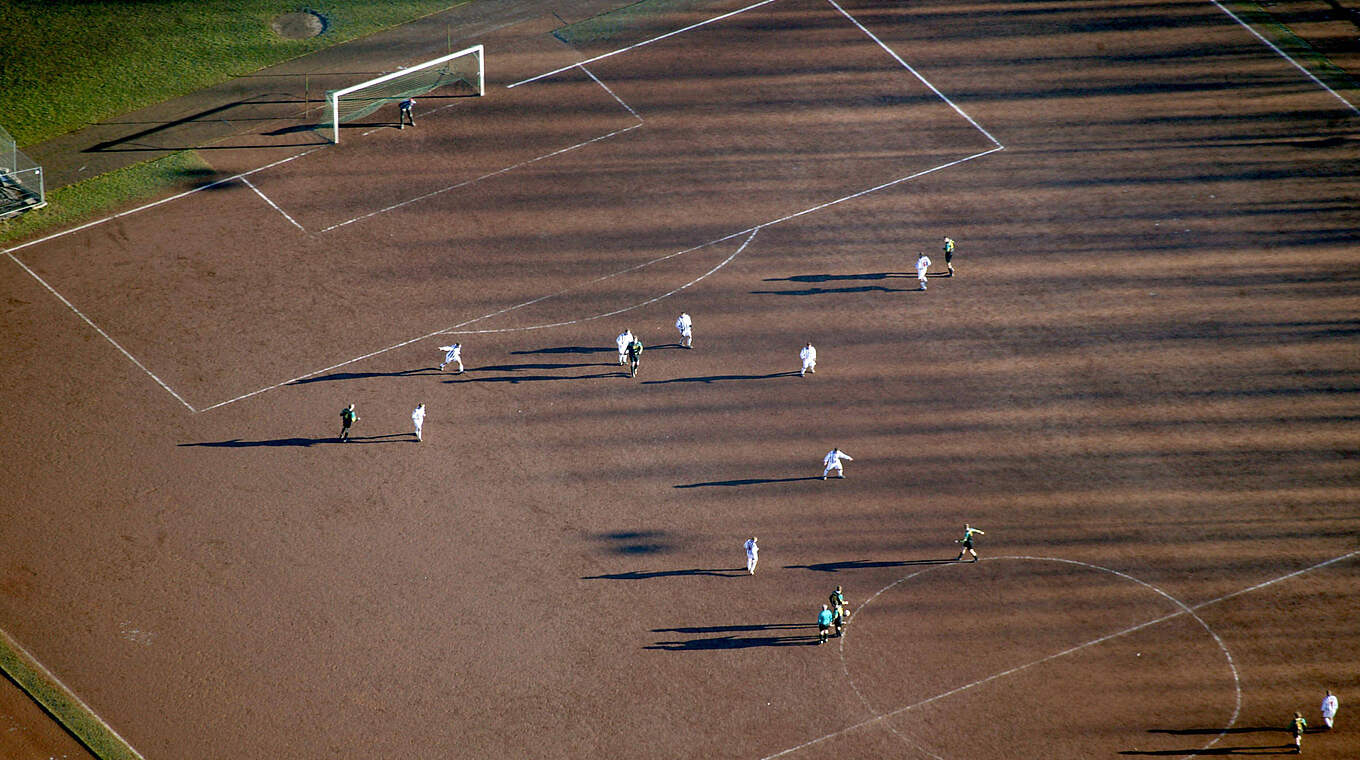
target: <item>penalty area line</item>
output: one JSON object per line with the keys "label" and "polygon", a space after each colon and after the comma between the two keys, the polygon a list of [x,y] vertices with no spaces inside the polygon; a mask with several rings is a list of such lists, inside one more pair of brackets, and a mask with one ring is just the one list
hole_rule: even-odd
{"label": "penalty area line", "polygon": [[326,232],[385,213],[467,186],[504,174],[529,165],[636,129],[642,125],[640,118],[639,123],[566,147],[482,175],[465,181],[408,199],[399,203],[346,220],[324,228],[320,232]]}
{"label": "penalty area line", "polygon": [[[723,236],[713,240],[662,256],[550,293],[473,318],[449,327],[443,328],[280,382],[195,410],[205,412],[262,394],[292,384],[440,335],[508,332],[533,330],[579,323],[625,312],[659,301],[708,277],[729,263],[746,248],[759,230],[823,209],[990,154],[1003,149],[1000,145],[991,149],[892,180],[870,188]],[[604,314],[589,316],[566,322],[491,330],[464,330],[460,328],[540,303],[573,291],[744,235],[748,236],[737,251],[715,267],[698,278],[666,294]]]}
{"label": "penalty area line", "polygon": [[240,180],[252,190],[270,206],[296,227],[300,230],[306,232],[305,228],[260,190],[258,187],[243,176]]}
{"label": "penalty area line", "polygon": [[[724,267],[742,253],[762,227],[756,227],[751,230],[749,235],[736,250],[721,262],[700,276],[662,295],[609,312],[561,322],[524,327],[472,330],[460,330],[452,328],[444,332],[450,334],[483,334],[533,330],[568,326],[613,316],[637,309],[665,299],[700,282]],[[606,279],[621,273],[615,273],[599,279]]]}
{"label": "penalty area line", "polygon": [[581,67],[656,42],[708,25],[771,3],[776,0],[764,0],[753,4],[685,27],[635,44],[606,53],[507,85],[506,89],[512,88],[550,77],[576,67]]}
{"label": "penalty area line", "polygon": [[154,381],[163,389],[192,412],[198,411],[174,390],[113,338],[109,334],[82,312],[72,303],[34,271],[11,253],[6,252],[6,256],[13,261],[66,306],[82,320],[113,346],[137,367]]}
{"label": "penalty area line", "polygon": [[720,269],[736,257],[754,237],[759,228],[753,228],[749,235],[736,252],[702,276],[665,294],[613,312],[550,325],[539,325],[528,328],[509,328],[498,330],[460,330],[458,328],[538,303],[627,272],[636,270],[657,262],[730,239],[744,233],[735,233],[716,241],[672,254],[600,277],[582,285],[575,286],[506,308],[382,348],[306,374],[223,401],[208,406],[199,411],[207,411],[255,396],[281,387],[299,382],[381,354],[441,335],[450,334],[479,334],[505,332],[569,325],[600,318],[628,311],[663,299],[700,281]]}

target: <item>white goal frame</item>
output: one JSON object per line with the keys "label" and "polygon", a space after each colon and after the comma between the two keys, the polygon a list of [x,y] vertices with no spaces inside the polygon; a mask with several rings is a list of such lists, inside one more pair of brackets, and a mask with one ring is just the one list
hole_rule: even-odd
{"label": "white goal frame", "polygon": [[424,69],[435,67],[454,59],[470,55],[474,56],[477,63],[477,96],[485,95],[485,76],[484,45],[478,44],[459,51],[389,73],[363,82],[330,92],[328,95],[330,118],[333,128],[333,142],[338,144],[340,139],[340,121],[339,104],[341,98],[356,91],[382,84]]}

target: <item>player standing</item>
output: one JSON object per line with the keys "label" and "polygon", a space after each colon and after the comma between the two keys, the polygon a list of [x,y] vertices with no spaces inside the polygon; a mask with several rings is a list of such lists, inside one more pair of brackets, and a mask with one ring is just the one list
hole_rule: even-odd
{"label": "player standing", "polygon": [[686,313],[682,312],[676,321],[675,326],[680,334],[682,347],[692,350],[692,318]]}
{"label": "player standing", "polygon": [[826,480],[829,473],[834,470],[837,473],[836,478],[844,479],[842,460],[853,461],[852,457],[837,448],[834,448],[826,454],[823,460],[824,464],[824,471],[821,479]]}
{"label": "player standing", "polygon": [[931,260],[922,251],[918,256],[916,263],[916,270],[919,283],[919,290],[924,291],[927,289],[927,273],[928,269],[931,264]]}
{"label": "player standing", "polygon": [[633,341],[628,346],[626,352],[630,370],[630,377],[636,377],[640,364],[640,358],[643,352],[643,345],[640,340],[634,337]]}
{"label": "player standing", "polygon": [[408,120],[411,126],[415,126],[413,111],[416,101],[410,97],[400,102],[399,107],[399,128],[403,130]]}
{"label": "player standing", "polygon": [[948,270],[948,277],[954,276],[954,268],[952,264],[952,259],[955,248],[955,242],[948,236],[944,237],[943,250],[945,260]]}
{"label": "player standing", "polygon": [[833,613],[833,623],[835,628],[836,636],[839,637],[843,635],[846,616],[848,615],[848,605],[840,584],[835,589],[829,596],[829,605]]}
{"label": "player standing", "polygon": [[817,620],[819,629],[819,644],[825,644],[829,635],[834,616],[826,604],[823,604]]}
{"label": "player standing", "polygon": [[748,574],[754,574],[758,561],[759,548],[757,542],[757,537],[753,536],[744,543],[744,549],[746,554]]}
{"label": "player standing", "polygon": [[628,346],[633,342],[634,337],[630,329],[625,329],[625,331],[619,334],[616,339],[616,344],[618,351],[618,363],[621,367],[626,364]]}
{"label": "player standing", "polygon": [[804,377],[809,372],[816,373],[817,350],[809,341],[800,351],[799,355],[802,362],[802,368],[800,372],[800,377]]}
{"label": "player standing", "polygon": [[1338,710],[1339,704],[1337,697],[1328,690],[1321,704],[1321,716],[1324,727],[1329,730],[1333,728],[1335,716]]}
{"label": "player standing", "polygon": [[420,403],[413,411],[411,416],[414,428],[415,437],[417,442],[422,441],[423,424],[426,412],[424,403]]}

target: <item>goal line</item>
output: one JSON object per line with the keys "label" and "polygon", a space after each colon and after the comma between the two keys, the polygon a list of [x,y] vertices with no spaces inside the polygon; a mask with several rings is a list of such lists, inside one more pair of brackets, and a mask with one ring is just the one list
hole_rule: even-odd
{"label": "goal line", "polygon": [[462,50],[353,85],[327,93],[334,142],[339,143],[341,124],[370,114],[389,102],[415,97],[442,88],[454,87],[457,94],[484,96],[484,46],[479,44]]}

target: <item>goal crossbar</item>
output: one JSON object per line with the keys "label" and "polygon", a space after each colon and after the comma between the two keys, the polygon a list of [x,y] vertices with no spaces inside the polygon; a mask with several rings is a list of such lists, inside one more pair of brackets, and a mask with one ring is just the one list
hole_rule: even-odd
{"label": "goal crossbar", "polygon": [[[339,143],[341,122],[369,114],[385,103],[422,94],[454,82],[464,81],[479,96],[484,95],[484,45],[478,44],[450,54],[327,93],[334,132],[333,142]],[[341,113],[341,100],[367,90],[372,92],[358,108]],[[466,76],[453,70],[449,65],[462,59],[467,62]],[[441,67],[446,76],[440,76]]]}

